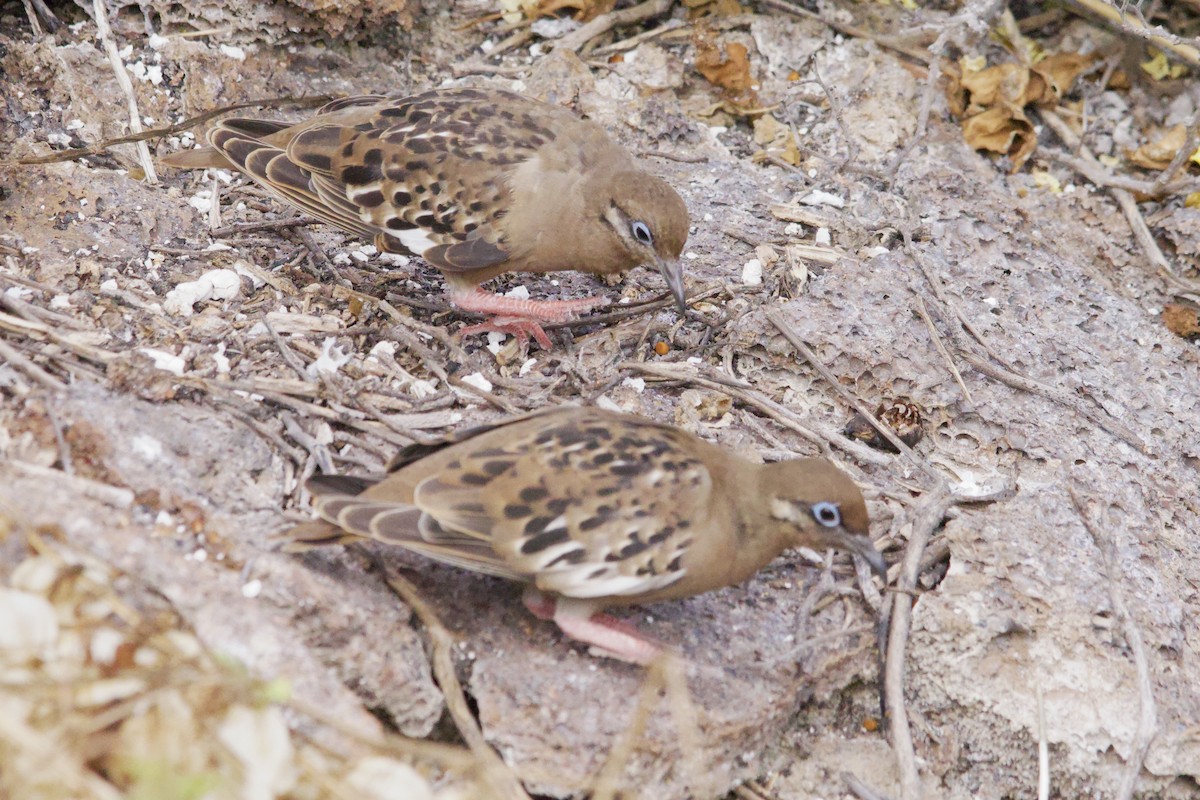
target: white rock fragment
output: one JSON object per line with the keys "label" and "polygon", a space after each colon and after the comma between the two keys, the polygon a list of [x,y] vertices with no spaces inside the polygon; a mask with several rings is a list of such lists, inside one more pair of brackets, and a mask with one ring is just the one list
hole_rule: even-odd
{"label": "white rock fragment", "polygon": [[92,635],[89,645],[89,651],[92,661],[99,664],[111,664],[115,661],[119,647],[125,642],[124,636],[114,629],[107,627],[99,627]]}
{"label": "white rock fragment", "polygon": [[358,761],[345,779],[345,783],[361,800],[433,800],[434,795],[425,779],[410,766],[382,756],[367,756]]}
{"label": "white rock fragment", "polygon": [[524,285],[519,285],[514,287],[504,294],[504,296],[519,299],[526,300],[530,298],[530,294],[528,288]]}
{"label": "white rock fragment", "polygon": [[209,190],[205,189],[201,189],[189,197],[186,203],[202,213],[208,213],[213,205],[213,193]]}
{"label": "white rock fragment", "polygon": [[437,393],[436,383],[432,381],[424,379],[419,379],[412,382],[409,388],[409,393],[418,399],[424,399]]}
{"label": "white rock fragment", "polygon": [[846,205],[844,199],[837,195],[819,190],[814,190],[799,198],[799,202],[806,205],[815,206],[831,206],[837,208],[842,208]]}
{"label": "white rock fragment", "polygon": [[246,55],[244,49],[240,47],[226,44],[219,45],[220,52],[227,57],[232,58],[238,61],[245,61]]}
{"label": "white rock fragment", "polygon": [[476,372],[461,378],[462,382],[475,387],[484,391],[490,392],[493,388],[493,384],[484,376],[480,372]]}
{"label": "white rock fragment", "polygon": [[641,378],[627,377],[622,381],[622,386],[629,387],[639,394],[643,392],[645,388],[645,380]]}
{"label": "white rock fragment", "polygon": [[168,37],[162,36],[156,33],[153,33],[148,37],[147,42],[148,46],[155,51],[162,50],[170,41]]}
{"label": "white rock fragment", "polygon": [[134,454],[147,461],[156,461],[162,458],[164,451],[164,447],[161,441],[151,435],[144,433],[138,433],[131,438],[129,445]]}
{"label": "white rock fragment", "polygon": [[831,234],[829,229],[825,227],[820,227],[815,231],[814,240],[815,244],[823,246],[827,246],[831,245]]}
{"label": "white rock fragment", "polygon": [[596,407],[606,411],[617,412],[624,412],[624,409],[606,395],[602,395],[596,399]]}
{"label": "white rock fragment", "polygon": [[255,598],[259,596],[263,587],[261,580],[257,579],[251,579],[241,586],[241,591],[242,595],[247,598]]}
{"label": "white rock fragment", "polygon": [[287,726],[279,708],[275,706],[252,709],[239,705],[231,708],[217,731],[218,738],[243,765],[242,783],[235,795],[244,800],[272,800],[288,792],[294,786],[296,778],[294,752]]}
{"label": "white rock fragment", "polygon": [[397,347],[394,341],[379,341],[369,352],[368,357],[377,360],[381,360],[381,356],[384,358],[394,358],[397,351]]}
{"label": "white rock fragment", "polygon": [[487,334],[488,340],[487,349],[494,355],[498,355],[503,346],[503,344],[507,337],[506,333],[495,331],[489,331]]}
{"label": "white rock fragment", "polygon": [[152,348],[139,348],[139,352],[151,358],[156,368],[180,376],[184,375],[185,361],[181,355],[177,355],[164,351]]}
{"label": "white rock fragment", "polygon": [[225,355],[226,347],[224,342],[217,344],[217,349],[212,355],[216,370],[218,374],[229,374],[231,370],[231,363],[229,358]]}
{"label": "white rock fragment", "polygon": [[[556,39],[579,28],[581,23],[571,17],[543,17],[532,24],[529,29],[535,34],[545,39]],[[626,64],[629,59],[627,53]]]}
{"label": "white rock fragment", "polygon": [[538,362],[537,358],[528,358],[522,365],[519,370],[518,376],[524,376],[529,373]]}
{"label": "white rock fragment", "polygon": [[379,253],[378,260],[383,264],[391,266],[407,266],[410,262],[410,257],[405,255],[394,253]]}
{"label": "white rock fragment", "polygon": [[45,599],[31,593],[0,587],[0,664],[20,664],[42,655],[58,640],[59,630],[55,608]]}
{"label": "white rock fragment", "polygon": [[743,284],[749,286],[757,286],[762,284],[763,280],[763,265],[761,260],[757,258],[751,258],[743,266],[741,278]]}
{"label": "white rock fragment", "polygon": [[211,299],[221,301],[232,299],[240,295],[241,285],[239,274],[232,269],[216,269],[205,273],[196,280],[179,284],[167,294],[163,302],[163,307],[166,312],[178,316],[191,316],[194,312],[194,304]]}
{"label": "white rock fragment", "polygon": [[335,337],[327,337],[323,340],[321,353],[315,361],[308,365],[306,370],[308,375],[314,378],[321,374],[336,374],[339,369],[351,359],[351,353],[342,351],[337,345]]}

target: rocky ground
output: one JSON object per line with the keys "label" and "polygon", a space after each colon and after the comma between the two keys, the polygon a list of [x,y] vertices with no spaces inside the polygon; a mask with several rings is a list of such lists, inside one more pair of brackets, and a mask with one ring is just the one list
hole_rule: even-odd
{"label": "rocky ground", "polygon": [[[1025,31],[990,5],[942,10],[824,4],[816,13],[788,13],[781,2],[646,3],[610,29],[510,3],[108,4],[106,27],[91,7],[53,6],[61,28],[12,1],[0,6],[0,481],[0,705],[0,783],[12,797],[277,796],[459,797],[514,792],[507,769],[535,796],[586,795],[616,748],[617,787],[637,797],[963,797],[1074,796],[1196,797],[1200,777],[1198,428],[1200,360],[1192,340],[1200,212],[1184,204],[1200,183],[1172,154],[1195,140],[1197,88],[1187,75],[1152,77],[1143,45],[1061,11],[1022,10]],[[687,665],[658,693],[640,669],[590,656],[523,612],[517,587],[387,551],[335,548],[301,558],[277,552],[278,533],[307,514],[302,479],[318,468],[376,472],[397,447],[483,420],[573,400],[674,422],[754,459],[823,454],[851,473],[867,493],[876,540],[892,564],[890,592],[839,556],[791,552],[743,586],[638,611],[636,621],[682,653]],[[504,276],[493,288],[547,297],[606,292],[618,310],[553,330],[554,350],[452,335],[469,320],[446,304],[439,272],[301,219],[234,174],[155,170],[131,143],[97,145],[130,133],[130,92],[150,155],[190,146],[206,125],[174,127],[210,109],[250,102],[259,115],[296,119],[328,95],[410,92],[442,85],[498,85],[569,106],[596,120],[681,192],[693,222],[684,257],[694,314],[680,318],[654,271],[639,268],[611,287],[579,274]],[[924,435],[908,453],[894,454],[841,434],[856,412],[900,399],[920,405]],[[880,719],[875,621],[890,618],[890,715]],[[984,56],[1023,88],[995,101],[971,59]],[[1003,108],[991,122],[1008,156],[980,151],[987,137],[961,119]],[[1042,66],[1025,44],[1078,57],[1064,73]],[[1179,126],[1189,135],[1155,161],[1151,151]],[[612,21],[605,7],[582,2],[578,14]]]}

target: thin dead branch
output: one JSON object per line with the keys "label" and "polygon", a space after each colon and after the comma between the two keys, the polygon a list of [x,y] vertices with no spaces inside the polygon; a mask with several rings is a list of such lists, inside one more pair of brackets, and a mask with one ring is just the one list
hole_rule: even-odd
{"label": "thin dead branch", "polygon": [[1090,502],[1085,500],[1072,481],[1067,488],[1076,511],[1089,535],[1100,552],[1110,599],[1115,613],[1123,628],[1124,637],[1133,659],[1136,671],[1139,696],[1139,717],[1134,739],[1118,791],[1115,797],[1119,800],[1132,800],[1148,751],[1157,731],[1157,713],[1147,653],[1140,627],[1130,612],[1120,580],[1127,570],[1121,563],[1113,535],[1107,532],[1093,519]]}
{"label": "thin dead branch", "polygon": [[381,571],[387,583],[416,614],[426,628],[432,648],[432,670],[444,696],[447,709],[459,732],[470,751],[481,764],[483,777],[499,798],[510,800],[529,800],[529,796],[516,776],[486,741],[480,728],[472,713],[454,666],[452,651],[454,640],[433,609],[420,595],[414,586],[403,577],[391,571],[369,551],[365,551]]}
{"label": "thin dead branch", "polygon": [[627,361],[617,364],[615,368],[633,370],[662,379],[674,380],[724,393],[740,403],[755,408],[784,427],[790,429],[817,446],[824,456],[831,456],[831,446],[844,450],[860,462],[882,465],[892,463],[890,458],[860,443],[834,432],[817,431],[801,421],[794,413],[757,391],[749,388],[740,388],[728,379],[718,380],[711,377],[703,377],[687,366],[658,363],[647,363]]}
{"label": "thin dead branch", "polygon": [[633,7],[609,12],[599,15],[578,29],[557,40],[554,44],[555,49],[563,49],[578,53],[592,40],[617,27],[639,23],[665,14],[673,4],[675,0],[648,0]]}
{"label": "thin dead branch", "polygon": [[915,302],[917,312],[926,324],[935,347],[947,364],[962,392],[967,403],[973,406],[974,402],[951,355],[947,349],[932,319],[929,314],[924,301],[921,297],[917,296]]}
{"label": "thin dead branch", "polygon": [[[107,17],[107,12],[104,0],[93,0],[92,7],[94,20],[97,26],[97,35],[101,41],[105,52],[113,69],[117,83],[127,100],[130,130],[135,134],[143,133],[142,118],[133,86],[117,47]],[[157,184],[158,180],[154,165],[144,139],[136,141],[135,145],[138,161],[144,173],[146,183]]]}
{"label": "thin dead branch", "polygon": [[772,323],[795,349],[804,357],[839,396],[873,426],[877,431],[915,466],[937,482],[944,481],[941,475],[895,434],[888,426],[877,420],[872,412],[848,391],[824,365],[811,350],[795,333],[778,310],[766,313],[767,320]]}
{"label": "thin dead branch", "polygon": [[891,609],[884,675],[885,701],[890,728],[892,747],[897,759],[901,785],[901,796],[906,800],[918,800],[921,796],[919,771],[908,716],[904,692],[905,674],[905,653],[911,625],[912,601],[911,594],[916,592],[920,565],[930,537],[940,525],[953,501],[948,484],[943,481],[921,499],[913,524]]}
{"label": "thin dead branch", "polygon": [[297,108],[312,108],[326,103],[332,98],[328,96],[287,96],[276,98],[259,99],[224,106],[189,118],[167,127],[149,129],[126,135],[103,140],[87,147],[63,150],[44,155],[8,161],[0,161],[0,167],[46,164],[80,159],[99,154],[121,144],[137,143],[173,135],[190,129],[205,122],[230,112],[246,108],[274,108],[285,105],[293,105]]}

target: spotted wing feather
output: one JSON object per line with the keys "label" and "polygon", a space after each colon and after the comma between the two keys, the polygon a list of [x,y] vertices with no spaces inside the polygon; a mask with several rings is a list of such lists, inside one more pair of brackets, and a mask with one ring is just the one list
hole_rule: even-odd
{"label": "spotted wing feather", "polygon": [[[435,560],[465,569],[515,580],[522,577],[498,558],[488,543],[445,528],[415,506],[405,503],[374,500],[351,494],[329,491],[315,494],[315,509],[320,519],[298,526],[288,533],[291,542],[284,549],[295,552],[331,544],[344,544],[357,539],[371,539],[387,544],[402,547]],[[355,488],[352,480],[340,485],[347,489]]]}
{"label": "spotted wing feather", "polygon": [[549,127],[539,123],[538,116],[546,107],[514,94],[462,89],[422,94],[400,100],[386,100],[352,106],[350,115],[343,106],[306,124],[287,144],[288,159],[314,175],[322,196],[339,195],[355,206],[360,221],[375,231],[377,241],[388,251],[414,253],[449,272],[470,272],[503,263],[511,255],[498,224],[510,200],[506,173],[556,136]]}
{"label": "spotted wing feather", "polygon": [[334,226],[366,238],[373,236],[371,228],[359,219],[356,209],[343,197],[325,192],[313,181],[313,175],[290,160],[285,151],[261,139],[251,138],[239,131],[241,120],[229,120],[210,132],[209,142],[244,173],[282,200]]}
{"label": "spotted wing feather", "polygon": [[607,419],[592,424],[578,415],[566,415],[557,421],[522,426],[523,434],[471,450],[416,487],[413,503],[441,525],[486,543],[504,564],[542,589],[577,598],[647,594],[667,587],[685,577],[684,555],[693,541],[690,518],[702,513],[711,490],[711,478],[703,463],[690,452],[687,438],[674,430],[643,421]]}

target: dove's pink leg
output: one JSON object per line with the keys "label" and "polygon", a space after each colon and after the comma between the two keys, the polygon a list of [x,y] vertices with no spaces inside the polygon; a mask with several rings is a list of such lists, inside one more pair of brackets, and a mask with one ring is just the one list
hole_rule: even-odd
{"label": "dove's pink leg", "polygon": [[501,296],[475,288],[450,290],[450,300],[457,307],[463,310],[494,316],[489,321],[464,327],[458,334],[465,335],[490,331],[496,331],[513,334],[523,343],[531,336],[545,349],[551,349],[551,343],[541,326],[542,323],[566,322],[589,310],[610,303],[607,297],[594,297],[557,301],[542,301]]}
{"label": "dove's pink leg", "polygon": [[662,647],[644,636],[632,624],[603,613],[597,613],[589,602],[570,599],[549,597],[529,586],[522,597],[526,607],[539,619],[548,620],[552,619],[567,636],[591,646],[593,652],[619,660],[646,666],[662,653]]}

